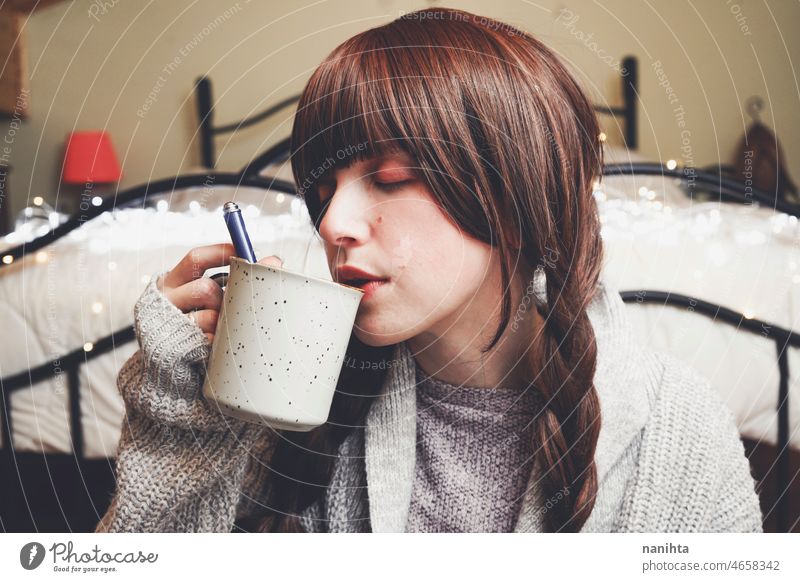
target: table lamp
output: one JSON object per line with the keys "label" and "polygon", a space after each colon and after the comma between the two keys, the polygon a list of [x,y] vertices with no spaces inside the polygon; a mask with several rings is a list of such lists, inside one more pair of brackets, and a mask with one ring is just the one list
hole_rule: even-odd
{"label": "table lamp", "polygon": [[98,205],[102,193],[94,191],[95,184],[116,183],[122,177],[121,169],[109,133],[105,131],[79,131],[70,133],[67,138],[63,168],[62,181],[67,184],[80,185],[84,187],[79,204],[81,208],[90,203]]}

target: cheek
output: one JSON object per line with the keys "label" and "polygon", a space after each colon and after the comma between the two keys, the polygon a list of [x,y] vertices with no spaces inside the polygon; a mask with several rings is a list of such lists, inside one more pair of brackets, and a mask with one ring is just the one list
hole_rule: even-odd
{"label": "cheek", "polygon": [[431,309],[440,313],[449,312],[461,306],[472,298],[480,284],[480,281],[469,264],[461,261],[460,257],[441,264],[430,281],[426,300],[426,304]]}
{"label": "cheek", "polygon": [[432,202],[428,200],[413,199],[400,201],[390,207],[395,214],[391,220],[385,221],[382,227],[385,242],[390,246],[390,255],[394,273],[398,274],[408,269],[418,277],[427,273],[434,274],[453,258],[458,259],[464,251],[463,235],[459,228],[450,223],[439,208]]}
{"label": "cheek", "polygon": [[444,216],[439,209],[428,203],[414,205],[418,211],[412,220],[404,221],[388,240],[390,245],[391,272],[405,293],[418,298],[428,305],[437,297],[440,302],[451,296],[459,297],[474,290],[485,279],[490,261],[490,247],[467,236]]}
{"label": "cheek", "polygon": [[[445,236],[426,240],[410,246],[410,258],[402,253],[397,252],[398,261],[405,264],[397,281],[397,302],[393,308],[396,312],[419,319],[431,318],[436,319],[460,307],[471,298],[481,286],[486,277],[487,261],[486,251],[461,238]],[[400,244],[397,248],[402,249],[404,245]]]}

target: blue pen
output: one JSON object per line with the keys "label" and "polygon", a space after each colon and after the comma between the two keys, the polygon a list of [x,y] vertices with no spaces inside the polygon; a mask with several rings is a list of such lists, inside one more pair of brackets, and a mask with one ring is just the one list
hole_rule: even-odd
{"label": "blue pen", "polygon": [[238,257],[253,263],[257,262],[244,222],[241,211],[235,202],[230,201],[224,204],[223,209],[225,221]]}

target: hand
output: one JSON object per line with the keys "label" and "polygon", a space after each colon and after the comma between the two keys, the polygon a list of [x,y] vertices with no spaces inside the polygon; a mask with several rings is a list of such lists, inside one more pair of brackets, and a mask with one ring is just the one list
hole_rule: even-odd
{"label": "hand", "polygon": [[[213,340],[223,296],[223,291],[213,279],[202,276],[207,269],[229,265],[231,256],[235,256],[235,250],[232,244],[224,243],[193,248],[175,267],[158,280],[157,287],[178,309],[187,314],[203,332],[209,342]],[[260,264],[277,267],[281,267],[283,263],[279,257],[273,255],[259,260]]]}

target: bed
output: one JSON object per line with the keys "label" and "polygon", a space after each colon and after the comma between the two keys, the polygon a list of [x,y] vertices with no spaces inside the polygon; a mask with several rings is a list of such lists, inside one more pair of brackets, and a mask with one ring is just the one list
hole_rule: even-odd
{"label": "bed", "polygon": [[[228,240],[219,210],[226,200],[236,200],[244,210],[257,255],[281,255],[286,268],[330,279],[323,247],[315,236],[302,200],[296,196],[288,166],[289,140],[280,141],[236,172],[215,171],[215,138],[257,123],[290,107],[297,98],[288,99],[237,123],[215,125],[212,82],[204,77],[195,85],[203,167],[196,172],[131,188],[33,239],[15,231],[0,245],[0,323],[15,345],[0,352],[0,526],[5,531],[92,531],[114,491],[114,458],[124,411],[114,380],[119,367],[136,350],[132,329],[132,307],[151,275],[168,269],[193,246]],[[597,106],[598,112],[623,122],[626,148],[605,147],[605,173],[593,191],[600,209],[606,253],[603,271],[631,307],[631,318],[643,342],[685,360],[706,376],[735,414],[743,438],[774,444],[778,453],[773,514],[778,531],[789,531],[790,449],[800,450],[800,413],[787,405],[800,391],[788,372],[798,361],[797,310],[800,299],[800,257],[796,256],[799,240],[797,210],[717,174],[650,162],[636,153],[636,61],[628,57],[622,82],[622,107]]]}

